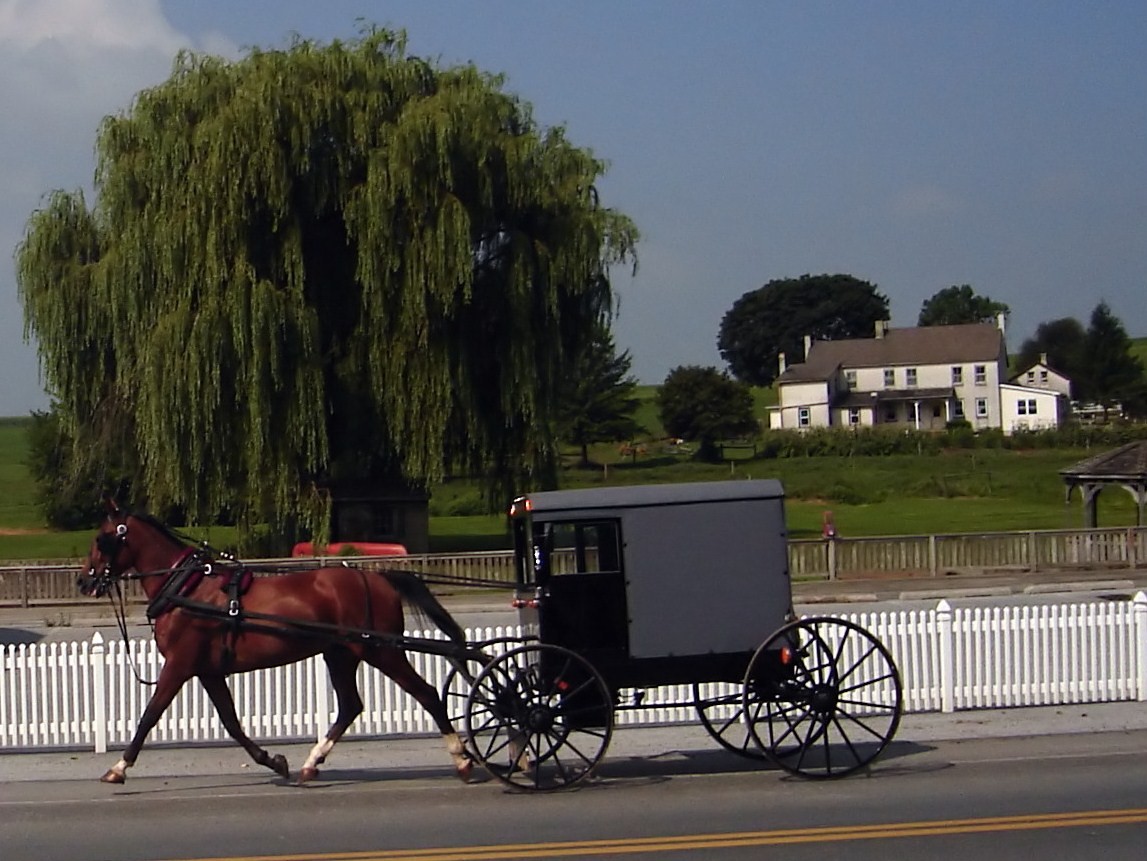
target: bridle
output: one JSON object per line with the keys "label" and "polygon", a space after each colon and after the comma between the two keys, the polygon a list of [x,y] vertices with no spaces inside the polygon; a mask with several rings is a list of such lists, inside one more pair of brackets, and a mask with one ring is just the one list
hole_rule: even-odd
{"label": "bridle", "polygon": [[97,572],[95,566],[90,566],[87,573],[90,584],[90,595],[99,598],[110,593],[114,587],[119,593],[119,582],[126,578],[123,570],[114,570],[121,550],[126,544],[128,528],[126,523],[119,523],[114,532],[101,532],[95,539],[96,546],[104,560],[103,568]]}

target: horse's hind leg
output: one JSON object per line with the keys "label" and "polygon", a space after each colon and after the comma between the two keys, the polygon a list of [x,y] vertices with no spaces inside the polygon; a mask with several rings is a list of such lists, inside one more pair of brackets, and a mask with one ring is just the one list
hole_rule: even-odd
{"label": "horse's hind leg", "polygon": [[199,679],[207,693],[217,712],[225,729],[232,738],[242,746],[256,763],[271,769],[285,779],[289,779],[289,766],[285,757],[280,754],[272,755],[249,737],[242,728],[237,715],[232,694],[223,676],[199,675]]}
{"label": "horse's hind leg", "polygon": [[299,773],[298,782],[303,783],[318,777],[318,769],[350,725],[362,712],[363,704],[359,693],[356,674],[360,659],[346,647],[334,646],[324,651],[323,655],[336,696],[338,712],[324,739],[316,743]]}
{"label": "horse's hind leg", "polygon": [[366,661],[383,672],[414,698],[431,714],[445,741],[459,778],[468,782],[473,768],[473,764],[449,717],[447,709],[436,691],[415,670],[404,653],[396,648],[382,648],[368,651],[363,655]]}

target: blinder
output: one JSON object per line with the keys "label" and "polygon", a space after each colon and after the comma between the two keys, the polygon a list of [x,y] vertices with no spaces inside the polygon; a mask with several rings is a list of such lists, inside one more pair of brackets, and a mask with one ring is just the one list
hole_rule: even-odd
{"label": "blinder", "polygon": [[119,523],[114,532],[100,532],[95,539],[95,547],[104,560],[103,568],[97,572],[96,567],[92,565],[86,574],[77,578],[77,586],[82,593],[96,597],[102,597],[107,594],[118,577],[118,573],[113,570],[121,549],[126,543],[128,528],[125,523]]}

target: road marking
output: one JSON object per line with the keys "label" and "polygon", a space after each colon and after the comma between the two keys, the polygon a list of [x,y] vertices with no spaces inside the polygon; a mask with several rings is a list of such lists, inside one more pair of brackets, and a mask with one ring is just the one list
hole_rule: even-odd
{"label": "road marking", "polygon": [[263,856],[230,856],[199,861],[394,861],[398,859],[418,859],[422,861],[494,861],[498,859],[542,858],[710,850],[724,848],[913,837],[1145,823],[1147,819],[1147,808],[1006,816],[867,825],[854,825],[660,837],[492,845],[482,846]]}

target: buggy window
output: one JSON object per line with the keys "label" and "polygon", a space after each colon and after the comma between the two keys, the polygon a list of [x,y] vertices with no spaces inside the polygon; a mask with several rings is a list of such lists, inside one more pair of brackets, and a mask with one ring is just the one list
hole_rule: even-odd
{"label": "buggy window", "polygon": [[620,536],[620,525],[618,521],[579,521],[534,523],[531,531],[527,532],[525,521],[516,521],[515,526],[515,545],[519,584],[544,583],[549,577],[601,572],[621,572]]}

